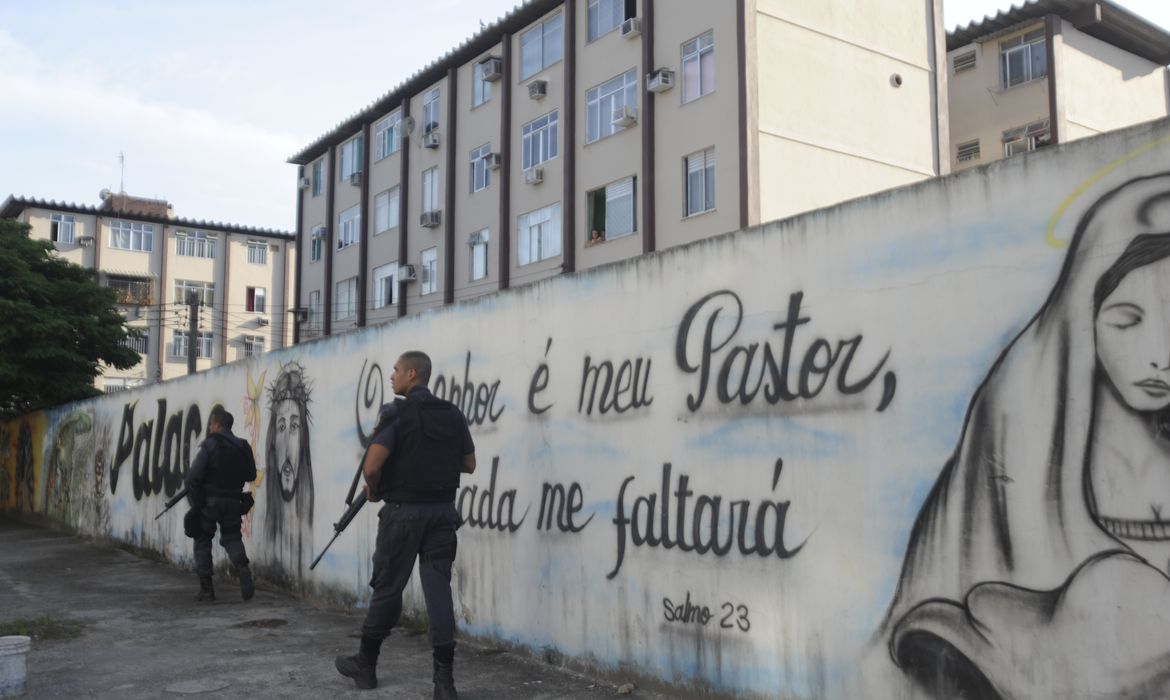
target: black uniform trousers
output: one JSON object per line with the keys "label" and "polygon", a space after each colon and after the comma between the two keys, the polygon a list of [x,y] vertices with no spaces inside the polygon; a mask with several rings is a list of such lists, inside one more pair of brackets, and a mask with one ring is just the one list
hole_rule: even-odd
{"label": "black uniform trousers", "polygon": [[199,507],[200,519],[200,531],[194,539],[194,553],[196,573],[201,578],[209,578],[213,577],[212,554],[212,543],[218,526],[220,533],[220,543],[227,553],[230,560],[237,569],[249,564],[242,538],[241,527],[242,516],[239,496],[222,497],[218,496],[207,496],[203,505]]}
{"label": "black uniform trousers", "polygon": [[362,630],[363,637],[381,640],[386,638],[399,621],[402,609],[402,593],[410,578],[417,557],[420,565],[420,578],[430,624],[430,640],[433,647],[454,645],[455,623],[451,590],[452,567],[457,545],[458,515],[453,503],[406,503],[388,502],[380,511],[377,537],[370,586],[374,589]]}

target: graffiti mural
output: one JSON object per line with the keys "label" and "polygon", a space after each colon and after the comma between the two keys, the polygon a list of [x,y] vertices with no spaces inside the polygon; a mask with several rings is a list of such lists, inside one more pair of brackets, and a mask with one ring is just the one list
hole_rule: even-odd
{"label": "graffiti mural", "polygon": [[[262,405],[261,400],[263,394],[266,371],[262,371],[257,379],[253,380],[252,367],[248,366],[246,384],[246,393],[243,399],[243,425],[246,432],[246,438],[254,452],[258,452],[261,426]],[[257,477],[254,481],[246,483],[246,488],[255,498],[263,485],[265,470],[261,467],[257,472]],[[255,511],[251,510],[243,516],[242,525],[242,533],[245,538],[250,538]]]}
{"label": "graffiti mural", "polygon": [[314,502],[314,483],[312,466],[310,429],[312,417],[309,408],[312,386],[305,376],[304,368],[298,361],[284,364],[268,389],[268,428],[265,441],[265,536],[273,548],[275,565],[283,569],[293,581],[303,572],[312,556],[312,533]]}

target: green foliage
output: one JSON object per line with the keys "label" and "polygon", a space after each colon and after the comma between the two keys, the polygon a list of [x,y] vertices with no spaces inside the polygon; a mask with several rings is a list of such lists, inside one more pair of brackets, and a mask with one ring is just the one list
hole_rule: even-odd
{"label": "green foliage", "polygon": [[17,619],[0,623],[0,636],[28,636],[35,640],[59,640],[76,638],[82,633],[83,625],[78,622],[54,618],[48,615],[44,615],[29,619]]}
{"label": "green foliage", "polygon": [[0,419],[99,394],[92,384],[103,363],[125,370],[141,362],[139,354],[123,345],[133,334],[115,307],[116,292],[98,285],[93,272],[54,255],[52,242],[30,239],[28,225],[11,220],[0,220]]}

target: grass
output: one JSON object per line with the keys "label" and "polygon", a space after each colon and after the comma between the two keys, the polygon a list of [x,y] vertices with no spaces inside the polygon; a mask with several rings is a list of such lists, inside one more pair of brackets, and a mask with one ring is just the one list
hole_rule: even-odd
{"label": "grass", "polygon": [[56,619],[48,615],[43,615],[39,617],[28,619],[22,619],[0,622],[0,636],[27,636],[37,640],[59,640],[72,639],[81,635],[84,625],[78,622]]}

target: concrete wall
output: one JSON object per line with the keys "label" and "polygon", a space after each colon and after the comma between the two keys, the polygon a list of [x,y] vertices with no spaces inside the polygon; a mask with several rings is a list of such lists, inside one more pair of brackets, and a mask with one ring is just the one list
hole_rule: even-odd
{"label": "concrete wall", "polygon": [[[1093,318],[1093,289],[1137,233],[1170,231],[1170,175],[1165,174],[1170,127],[1166,121],[1042,151],[806,215],[416,315],[117,396],[73,404],[0,425],[0,504],[9,511],[42,513],[82,532],[132,543],[190,563],[179,512],[152,519],[179,484],[214,403],[230,408],[264,471],[244,533],[257,571],[307,594],[363,605],[377,520],[368,507],[311,573],[307,565],[327,542],[379,404],[389,398],[388,372],[397,352],[422,347],[435,359],[434,390],[461,402],[471,423],[481,468],[463,481],[457,504],[465,519],[453,584],[461,631],[536,650],[548,647],[589,664],[745,697],[917,697],[914,668],[938,671],[937,697],[997,689],[1007,697],[1164,694],[1154,662],[1169,650],[1164,541],[1128,539],[1114,522],[1148,521],[1169,498],[1127,467],[1160,459],[1148,412],[1164,408],[1166,390],[1147,382],[1137,399],[1121,376],[1095,374],[1097,352],[1108,371],[1127,357],[1143,377],[1168,363],[1167,324],[1155,302],[1146,322],[1122,337],[1115,318]],[[1148,274],[1122,278],[1117,294],[1157,293],[1170,274],[1147,250]],[[294,401],[306,419],[298,436],[274,432],[271,416],[283,401]],[[287,454],[297,481],[282,498],[277,452]],[[406,605],[421,611],[421,594],[412,582]],[[1094,347],[1094,324],[1109,346]],[[1100,509],[1087,505],[1084,483]]]}

